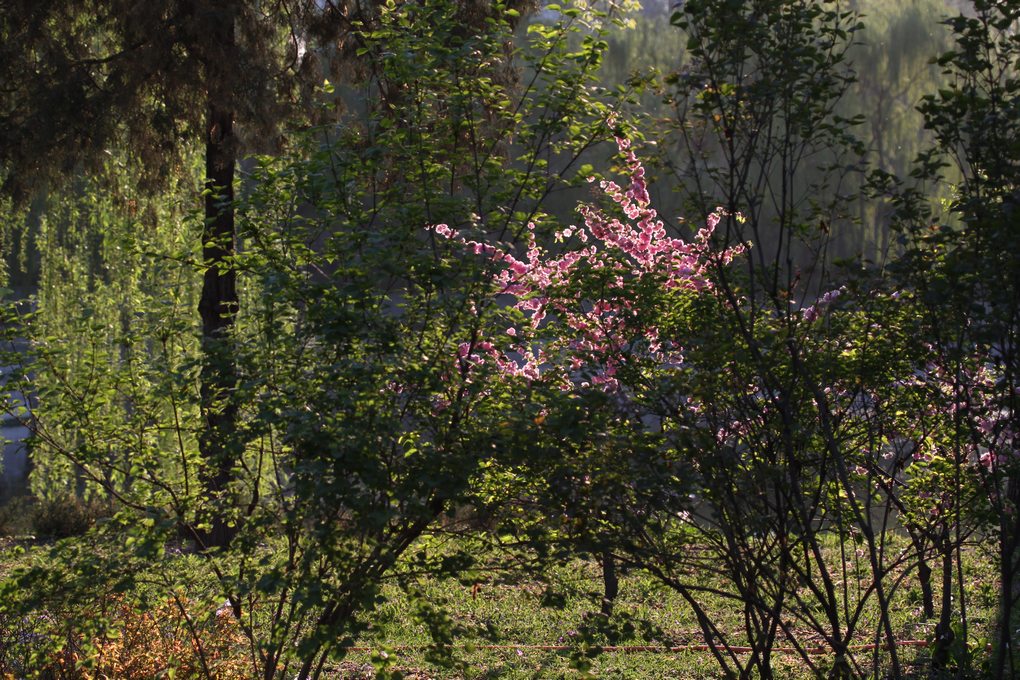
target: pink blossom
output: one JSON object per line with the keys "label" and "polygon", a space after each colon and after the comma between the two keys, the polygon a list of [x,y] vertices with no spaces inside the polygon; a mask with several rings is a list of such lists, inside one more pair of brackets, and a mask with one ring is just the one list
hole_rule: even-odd
{"label": "pink blossom", "polygon": [[[575,236],[581,247],[566,245],[566,251],[553,258],[537,241],[535,224],[526,225],[524,261],[506,246],[465,239],[445,225],[436,225],[433,230],[499,266],[493,278],[496,293],[513,297],[511,305],[525,316],[532,331],[548,330],[548,337],[538,351],[511,326],[504,331],[514,342],[505,353],[486,341],[474,345],[503,374],[531,381],[547,379],[560,386],[573,384],[611,391],[620,390],[619,370],[629,358],[650,360],[663,367],[679,367],[684,357],[674,342],[661,338],[653,319],[639,313],[642,302],[634,302],[650,281],[667,290],[712,291],[708,262],[729,262],[744,246],[710,254],[707,243],[721,216],[711,215],[693,243],[670,237],[650,204],[644,169],[624,137],[616,140],[624,161],[629,184],[626,189],[606,179],[598,184],[627,217],[619,220],[590,205],[579,206],[582,225],[571,225],[553,234],[556,242],[566,242]],[[591,300],[566,291],[587,277],[599,282],[595,289],[603,291]],[[458,347],[458,357],[469,364],[482,361],[465,342]]]}

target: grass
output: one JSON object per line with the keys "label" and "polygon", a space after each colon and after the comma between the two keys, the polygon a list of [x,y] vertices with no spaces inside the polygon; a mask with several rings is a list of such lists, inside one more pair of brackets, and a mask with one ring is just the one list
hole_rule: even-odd
{"label": "grass", "polygon": [[[632,570],[621,575],[621,590],[611,620],[597,614],[602,596],[599,566],[593,562],[579,560],[547,569],[541,574],[501,574],[497,568],[464,580],[423,578],[414,583],[417,593],[413,598],[394,583],[386,585],[381,602],[370,617],[370,627],[344,659],[331,667],[328,678],[374,678],[379,668],[399,671],[408,679],[521,680],[533,678],[662,678],[690,680],[721,677],[717,664],[708,651],[656,652],[621,651],[597,652],[606,645],[650,645],[668,647],[703,644],[703,638],[691,608],[678,594],[641,571]],[[993,564],[987,556],[972,548],[965,560],[969,620],[978,633],[993,620],[997,589]],[[919,587],[909,575],[896,593],[890,613],[898,640],[930,639],[936,622],[922,619]],[[170,555],[160,570],[185,576],[196,605],[217,601],[217,594],[195,555]],[[44,559],[50,542],[9,538],[0,540],[0,578],[36,559]],[[730,600],[710,594],[699,600],[723,631],[733,635],[733,644],[744,644],[742,612]],[[815,677],[795,655],[778,654],[773,661],[777,677],[795,680]],[[428,621],[435,626],[436,612],[443,612],[442,625],[455,633],[449,654],[437,654]],[[927,649],[912,647],[900,649],[905,663],[919,678],[926,673]],[[125,608],[121,626],[141,640],[148,630]],[[801,644],[813,645],[820,643],[806,627],[795,625]],[[859,643],[867,643],[877,616],[873,607]],[[723,579],[717,574],[699,574],[705,585],[725,587]],[[172,618],[177,612],[171,606],[161,616]],[[125,675],[128,680],[148,675]],[[540,649],[548,645],[566,649]]]}
{"label": "grass", "polygon": [[[576,668],[587,647],[647,645],[670,647],[703,645],[704,639],[690,606],[676,593],[642,572],[632,571],[621,578],[621,590],[613,620],[606,622],[596,614],[600,597],[598,564],[577,562],[554,570],[545,577],[566,595],[558,607],[549,607],[546,586],[537,582],[489,583],[477,588],[452,580],[428,582],[424,589],[425,598],[448,609],[454,621],[466,631],[477,631],[458,640],[457,667],[447,669],[431,662],[424,650],[431,642],[426,628],[407,612],[411,609],[398,592],[391,592],[391,599],[376,613],[373,634],[358,644],[388,651],[396,666],[415,678],[463,678],[508,679],[584,676]],[[590,673],[601,678],[719,678],[719,669],[708,650],[681,652],[644,652],[610,651],[590,657]],[[923,619],[919,588],[909,581],[897,592],[890,616],[898,640],[929,640],[937,622]],[[979,629],[993,621],[995,602],[994,571],[991,564],[972,551],[967,560],[971,624]],[[724,598],[709,595],[701,601],[722,629],[734,635],[734,644],[748,644],[742,637],[743,614]],[[774,661],[777,678],[815,678],[795,654],[777,654]],[[927,649],[917,646],[900,648],[901,659],[915,676],[927,676]],[[359,677],[352,668],[368,668],[371,663],[371,652],[351,652],[345,677]],[[799,643],[818,647],[824,642],[803,626]],[[856,644],[871,643],[872,628],[857,637]],[[568,646],[570,650],[544,650],[534,648],[549,645]],[[870,622],[877,626],[877,612],[871,611]],[[789,647],[789,642],[779,641],[778,647]],[[718,575],[708,578],[720,585]]]}

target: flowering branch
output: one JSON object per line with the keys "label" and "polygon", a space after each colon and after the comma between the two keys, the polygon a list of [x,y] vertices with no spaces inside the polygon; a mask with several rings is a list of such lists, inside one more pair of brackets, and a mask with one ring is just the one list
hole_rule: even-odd
{"label": "flowering branch", "polygon": [[600,189],[619,207],[625,219],[619,219],[590,204],[578,206],[584,223],[555,232],[555,242],[565,244],[561,254],[552,254],[537,243],[534,223],[528,224],[524,257],[487,242],[469,239],[442,223],[432,230],[498,265],[494,294],[512,297],[510,307],[521,312],[527,322],[506,328],[504,350],[491,341],[459,346],[458,359],[472,366],[489,359],[504,375],[557,382],[564,388],[599,386],[606,391],[619,390],[618,371],[629,360],[640,357],[666,367],[683,363],[682,349],[674,340],[661,338],[656,307],[662,296],[677,292],[699,294],[713,290],[708,274],[709,262],[727,264],[746,247],[742,245],[712,254],[709,241],[722,213],[712,214],[692,242],[667,236],[665,226],[651,206],[643,167],[625,138],[616,138],[630,183],[626,189],[611,181],[600,181]]}

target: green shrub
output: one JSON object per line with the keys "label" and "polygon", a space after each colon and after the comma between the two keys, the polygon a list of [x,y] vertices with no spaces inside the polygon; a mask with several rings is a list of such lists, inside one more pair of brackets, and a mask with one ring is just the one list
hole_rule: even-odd
{"label": "green shrub", "polygon": [[13,536],[25,533],[30,529],[28,520],[29,516],[29,500],[24,497],[16,497],[8,500],[0,505],[0,537]]}
{"label": "green shrub", "polygon": [[86,501],[73,494],[68,494],[49,499],[39,499],[35,503],[31,513],[32,528],[37,536],[57,539],[82,535],[93,525],[98,518],[110,514],[110,505],[106,502],[94,499]]}

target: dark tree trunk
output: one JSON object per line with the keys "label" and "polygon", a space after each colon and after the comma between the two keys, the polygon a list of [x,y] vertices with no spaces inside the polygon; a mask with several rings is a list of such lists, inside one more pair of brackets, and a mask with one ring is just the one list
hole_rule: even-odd
{"label": "dark tree trunk", "polygon": [[932,583],[932,570],[921,551],[919,557],[918,574],[922,595],[923,616],[927,620],[934,618],[935,614],[934,597]]}
{"label": "dark tree trunk", "polygon": [[616,571],[615,558],[609,549],[604,549],[601,558],[601,562],[603,575],[604,593],[601,609],[602,614],[608,617],[612,616],[614,604],[619,592],[619,583]]}
{"label": "dark tree trunk", "polygon": [[238,306],[235,271],[230,260],[235,251],[234,198],[233,182],[235,170],[236,147],[233,135],[234,113],[230,95],[230,59],[235,47],[234,16],[229,4],[209,10],[209,35],[213,45],[206,66],[209,86],[205,144],[206,166],[205,216],[203,234],[203,257],[206,267],[199,306],[202,322],[203,367],[201,373],[201,407],[204,426],[199,445],[205,468],[203,476],[205,500],[211,501],[211,514],[203,518],[210,528],[197,533],[203,548],[227,546],[235,532],[223,515],[216,500],[224,496],[236,461],[232,442],[236,424],[237,410],[230,393],[234,387],[236,374],[229,341]]}
{"label": "dark tree trunk", "polygon": [[[997,680],[1013,677],[1015,670],[1013,635],[1016,603],[1020,600],[1020,543],[1020,517],[1005,515],[1001,518],[999,556],[1000,594],[996,642],[991,677]],[[1020,507],[1020,479],[1013,477],[1008,481],[1007,498],[1012,507]]]}
{"label": "dark tree trunk", "polygon": [[953,551],[947,533],[940,538],[942,566],[942,590],[940,614],[939,621],[935,630],[935,641],[931,659],[931,677],[942,677],[950,662],[950,649],[956,636],[952,628],[953,555]]}

